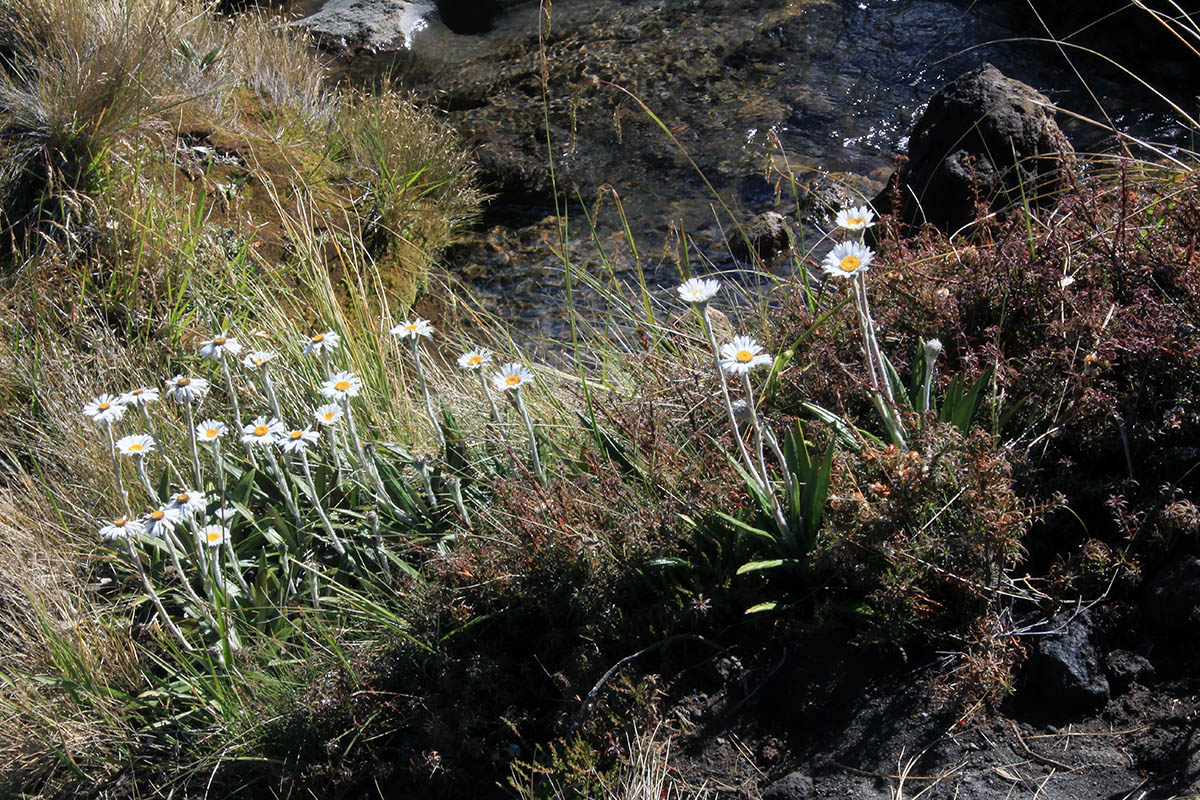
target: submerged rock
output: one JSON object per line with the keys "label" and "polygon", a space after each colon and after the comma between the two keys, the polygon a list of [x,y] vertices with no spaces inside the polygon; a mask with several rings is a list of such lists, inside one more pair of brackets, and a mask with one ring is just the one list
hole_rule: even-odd
{"label": "submerged rock", "polygon": [[[898,212],[909,225],[927,221],[950,233],[975,220],[977,202],[993,210],[1024,201],[1034,203],[1052,196],[1062,179],[1062,168],[1075,152],[1053,118],[1054,109],[1048,98],[1028,85],[1006,76],[987,62],[949,83],[936,93],[911,132],[908,161],[892,178],[888,187],[874,202],[882,212]],[[898,193],[900,208],[892,207]]]}

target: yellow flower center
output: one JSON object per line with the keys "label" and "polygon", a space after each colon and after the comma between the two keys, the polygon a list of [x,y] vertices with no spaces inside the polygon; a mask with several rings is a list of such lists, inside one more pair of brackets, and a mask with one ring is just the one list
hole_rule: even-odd
{"label": "yellow flower center", "polygon": [[754,358],[754,354],[743,348],[736,353],[735,358],[739,363],[749,363]]}
{"label": "yellow flower center", "polygon": [[344,380],[336,382],[334,388],[339,391],[343,392],[347,391],[350,387],[350,382]]}
{"label": "yellow flower center", "polygon": [[324,334],[316,334],[311,339],[312,344],[319,344],[324,341],[325,337]]}
{"label": "yellow flower center", "polygon": [[128,448],[131,452],[139,452],[143,450],[143,445],[139,443],[131,443]]}
{"label": "yellow flower center", "polygon": [[183,377],[177,381],[176,385],[181,388],[189,386],[191,382],[191,378]]}
{"label": "yellow flower center", "polygon": [[123,527],[127,524],[128,520],[125,518],[119,518],[112,523],[116,527]]}
{"label": "yellow flower center", "polygon": [[228,340],[224,337],[215,337],[212,341],[213,344],[217,346],[224,346]]}
{"label": "yellow flower center", "polygon": [[865,219],[861,217],[854,217],[847,220],[847,226],[852,227],[860,226],[865,224]]}
{"label": "yellow flower center", "polygon": [[470,356],[468,360],[468,364],[472,366],[477,366],[481,364],[483,360],[481,355],[475,354]]}
{"label": "yellow flower center", "polygon": [[405,326],[405,330],[409,332],[414,332],[418,330],[419,326],[411,323]]}
{"label": "yellow flower center", "polygon": [[156,510],[150,514],[150,519],[154,521],[162,520],[165,516],[165,512],[161,510]]}
{"label": "yellow flower center", "polygon": [[255,427],[254,431],[254,435],[260,437],[266,436],[269,431],[269,427],[265,425],[260,425]]}
{"label": "yellow flower center", "polygon": [[861,264],[861,260],[855,256],[847,256],[842,258],[838,265],[841,270],[847,273],[851,273],[857,270]]}
{"label": "yellow flower center", "polygon": [[205,430],[205,438],[211,439],[216,438],[219,434],[218,430],[214,428],[209,428]]}
{"label": "yellow flower center", "polygon": [[521,376],[513,374],[515,375],[508,375],[505,381],[506,385],[510,387],[519,385],[521,382]]}
{"label": "yellow flower center", "polygon": [[289,439],[296,440],[302,438],[302,431],[296,430],[289,433]]}
{"label": "yellow flower center", "polygon": [[324,421],[330,422],[334,420],[336,416],[334,412],[328,411],[330,412],[325,412],[324,417]]}
{"label": "yellow flower center", "polygon": [[111,407],[109,403],[102,402],[98,406],[99,411],[106,411]]}
{"label": "yellow flower center", "polygon": [[220,541],[222,537],[220,532],[214,531],[208,531],[206,535],[207,542],[211,544],[216,543]]}
{"label": "yellow flower center", "polygon": [[186,505],[190,500],[190,495],[186,493],[182,493],[176,497],[176,503],[180,505]]}

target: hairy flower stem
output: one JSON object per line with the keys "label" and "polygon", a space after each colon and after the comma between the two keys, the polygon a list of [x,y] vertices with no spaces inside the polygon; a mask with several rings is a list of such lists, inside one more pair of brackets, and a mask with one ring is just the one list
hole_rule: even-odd
{"label": "hairy flower stem", "polygon": [[[248,595],[250,590],[247,582],[242,574],[239,562],[231,540],[231,527],[228,523],[228,519],[222,514],[221,523],[225,530],[222,545],[235,578],[240,588]],[[217,480],[217,485],[221,503],[221,512],[225,511],[227,507],[227,501],[221,449],[219,440],[213,440],[212,454]]]}
{"label": "hairy flower stem", "polygon": [[[320,500],[306,454],[302,448],[299,453],[302,470],[311,492],[318,515],[330,539],[332,545],[339,556],[347,557],[346,549],[334,530]],[[349,559],[353,564],[353,558]]]}
{"label": "hairy flower stem", "polygon": [[275,474],[289,510],[297,524],[298,532],[303,526],[303,522],[287,479],[287,474],[270,446],[263,448]]}
{"label": "hairy flower stem", "polygon": [[355,457],[354,460],[356,464],[361,464],[363,460],[363,448],[358,436],[354,418],[350,406],[348,397],[343,397],[341,401],[343,412],[347,422],[352,448]]}
{"label": "hairy flower stem", "polygon": [[265,392],[271,409],[275,419],[282,419],[279,401],[276,394],[268,365],[264,364],[262,367],[262,374]]}
{"label": "hairy flower stem", "polygon": [[524,422],[529,438],[530,456],[533,469],[540,483],[546,483],[546,477],[540,459],[533,420],[529,414],[523,399],[521,390],[519,388],[512,392],[513,401]]}
{"label": "hairy flower stem", "polygon": [[420,476],[425,493],[425,497],[430,509],[436,508],[437,504],[437,497],[433,490],[429,466],[429,460],[424,457],[418,457],[413,460],[413,465]]}
{"label": "hairy flower stem", "polygon": [[445,439],[435,413],[422,363],[418,338],[414,337],[412,341],[412,355],[422,392],[426,410],[440,447],[445,448]]}
{"label": "hairy flower stem", "polygon": [[749,474],[753,477],[757,485],[764,493],[770,491],[764,475],[760,475],[742,437],[740,427],[733,409],[726,378],[724,372],[720,366],[720,354],[715,335],[707,318],[707,304],[701,304],[697,308],[702,328],[705,332],[713,358],[712,362],[719,379],[723,398],[734,436]]}
{"label": "hairy flower stem", "polygon": [[374,541],[379,562],[382,566],[386,579],[390,583],[392,579],[392,573],[390,560],[382,535],[378,512],[372,509],[367,512],[367,519],[370,526],[373,540]]}
{"label": "hairy flower stem", "polygon": [[[748,372],[742,375],[743,386],[746,396],[746,406],[750,419],[753,437],[756,444],[759,465],[763,477],[769,476],[765,460],[763,427],[757,414],[753,392]],[[768,483],[764,489],[764,493],[769,497],[774,518],[786,546],[794,550],[796,542],[783,510],[773,489]],[[783,470],[786,475],[786,465]]]}
{"label": "hairy flower stem", "polygon": [[861,274],[852,278],[855,294],[855,304],[858,314],[864,342],[864,350],[866,365],[872,388],[872,402],[876,407],[895,445],[903,448],[907,447],[902,424],[896,413],[890,378],[887,373],[877,342],[873,320],[870,315],[865,282]]}
{"label": "hairy flower stem", "polygon": [[184,401],[187,428],[191,446],[192,464],[194,473],[193,477],[194,481],[193,485],[198,488],[203,485],[202,480],[195,426],[193,417],[192,402],[190,398]]}
{"label": "hairy flower stem", "polygon": [[110,453],[113,465],[113,472],[117,488],[121,496],[126,513],[127,518],[132,517],[132,512],[128,494],[124,486],[122,471],[116,446],[113,428],[113,424],[111,420],[106,420],[105,427],[110,448]]}
{"label": "hairy flower stem", "polygon": [[471,519],[464,504],[460,479],[455,476],[450,476],[445,480],[450,489],[457,510],[463,520],[464,524],[467,528],[472,528]]}
{"label": "hairy flower stem", "polygon": [[[208,610],[207,604],[194,589],[181,562],[180,554],[184,549],[182,544],[172,530],[166,530],[163,537],[168,552],[184,592],[208,622],[215,628],[216,620]],[[207,575],[204,571],[207,567],[202,559],[197,559],[200,563],[200,571],[202,582],[208,595],[208,580]],[[203,546],[198,543],[198,547]]]}
{"label": "hairy flower stem", "polygon": [[233,409],[235,421],[239,430],[243,427],[242,418],[240,412],[240,404],[236,393],[234,389],[233,379],[225,352],[222,350],[219,355],[221,368],[225,381],[227,392]]}
{"label": "hairy flower stem", "polygon": [[136,567],[144,588],[164,624],[175,638],[179,641],[183,649],[188,652],[193,652],[194,648],[189,644],[182,632],[171,619],[167,613],[143,566],[130,537],[125,537],[129,557]]}
{"label": "hairy flower stem", "polygon": [[779,463],[784,480],[786,490],[789,495],[793,492],[794,486],[794,478],[788,465],[787,460],[779,444],[777,439],[769,426],[763,424],[762,429],[763,438]]}
{"label": "hairy flower stem", "polygon": [[488,403],[492,419],[498,428],[502,427],[502,424],[499,411],[493,396],[488,382],[483,370],[479,369],[476,373],[480,382],[484,395]]}

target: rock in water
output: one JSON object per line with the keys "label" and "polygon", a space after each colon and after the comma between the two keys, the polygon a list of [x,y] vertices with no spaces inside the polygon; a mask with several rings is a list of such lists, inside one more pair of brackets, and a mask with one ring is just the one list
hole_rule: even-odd
{"label": "rock in water", "polygon": [[[1064,161],[1072,159],[1075,152],[1053,118],[1054,109],[1049,99],[1028,85],[1007,77],[987,62],[944,86],[933,98],[912,131],[908,161],[890,180],[888,188],[875,199],[875,207],[884,213],[899,211],[903,219],[913,226],[926,220],[951,233],[974,220],[977,198],[992,209],[1048,199],[1060,185]],[[892,208],[892,199],[898,188],[901,208]]]}

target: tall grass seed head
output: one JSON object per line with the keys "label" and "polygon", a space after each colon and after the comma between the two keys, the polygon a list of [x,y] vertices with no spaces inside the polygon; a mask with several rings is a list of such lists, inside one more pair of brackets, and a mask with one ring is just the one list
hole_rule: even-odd
{"label": "tall grass seed head", "polygon": [[223,544],[227,535],[226,529],[222,526],[218,524],[211,524],[206,526],[202,530],[202,536],[205,543],[211,548],[215,548]]}
{"label": "tall grass seed head", "polygon": [[714,279],[691,278],[678,286],[676,290],[681,300],[687,303],[695,305],[702,305],[707,303],[720,291],[720,282]]}
{"label": "tall grass seed head", "polygon": [[143,457],[155,448],[155,442],[153,438],[146,434],[135,434],[122,437],[116,441],[117,450],[123,455],[131,457]]}
{"label": "tall grass seed head", "polygon": [[848,241],[837,244],[822,262],[822,268],[828,276],[839,278],[849,278],[858,273],[866,272],[874,256],[873,250],[855,241]]}
{"label": "tall grass seed head", "polygon": [[207,497],[201,491],[193,489],[184,489],[172,496],[168,506],[177,510],[183,518],[201,514],[206,510],[208,503]]}
{"label": "tall grass seed head", "polygon": [[534,378],[533,373],[523,365],[516,363],[506,363],[492,377],[493,388],[500,392],[516,391],[533,382]]}
{"label": "tall grass seed head", "polygon": [[836,223],[840,228],[851,231],[861,231],[874,225],[875,214],[868,206],[852,206],[841,209],[836,216]]}
{"label": "tall grass seed head", "polygon": [[143,525],[140,521],[124,517],[120,517],[102,526],[99,531],[100,537],[105,540],[112,541],[138,535],[143,532]]}
{"label": "tall grass seed head", "polygon": [[407,320],[393,327],[389,332],[394,336],[400,339],[415,339],[418,337],[431,338],[434,332],[433,328],[427,320],[418,317],[411,320]]}
{"label": "tall grass seed head", "polygon": [[320,356],[324,353],[336,350],[340,344],[340,336],[332,331],[325,331],[327,332],[314,334],[306,339],[303,348],[303,354]]}
{"label": "tall grass seed head", "polygon": [[166,382],[166,391],[168,396],[178,404],[199,403],[209,391],[209,382],[202,378],[178,375]]}
{"label": "tall grass seed head", "polygon": [[202,357],[215,360],[223,356],[237,356],[243,348],[236,338],[230,337],[226,332],[222,333],[202,343],[197,353]]}
{"label": "tall grass seed head", "polygon": [[342,419],[343,412],[340,406],[336,403],[329,403],[317,407],[314,411],[314,418],[319,425],[326,426],[334,425]]}
{"label": "tall grass seed head", "polygon": [[160,401],[160,393],[157,388],[147,387],[138,387],[121,395],[120,400],[123,405],[138,407]]}
{"label": "tall grass seed head", "polygon": [[771,364],[773,360],[753,338],[748,336],[736,336],[730,343],[723,345],[720,349],[720,366],[726,373],[739,376],[746,374],[756,367]]}
{"label": "tall grass seed head", "polygon": [[478,348],[462,354],[457,361],[458,366],[463,370],[474,371],[478,370],[491,363],[492,359],[492,355],[489,350],[482,348]]}
{"label": "tall grass seed head", "polygon": [[242,361],[243,366],[248,369],[261,369],[278,356],[274,351],[256,350],[248,352],[243,358]]}
{"label": "tall grass seed head", "polygon": [[243,427],[242,442],[266,447],[274,444],[285,435],[285,427],[280,421],[260,416],[250,423]]}
{"label": "tall grass seed head", "polygon": [[228,432],[228,428],[226,424],[218,420],[212,419],[206,419],[199,422],[196,426],[195,430],[197,441],[204,443],[211,443],[225,436]]}
{"label": "tall grass seed head", "polygon": [[340,401],[347,398],[351,398],[358,395],[363,385],[361,379],[351,372],[339,372],[331,376],[320,388],[321,394],[327,399]]}
{"label": "tall grass seed head", "polygon": [[162,536],[167,532],[173,530],[182,520],[182,514],[178,507],[167,505],[154,510],[147,515],[142,522],[144,532],[148,535],[157,537]]}
{"label": "tall grass seed head", "polygon": [[83,414],[91,419],[98,425],[113,423],[121,419],[126,411],[126,407],[121,401],[119,397],[109,394],[101,394],[83,406]]}
{"label": "tall grass seed head", "polygon": [[279,443],[282,450],[289,453],[299,452],[305,450],[309,445],[314,444],[319,440],[319,434],[310,427],[302,429],[293,429],[287,432],[280,438]]}

